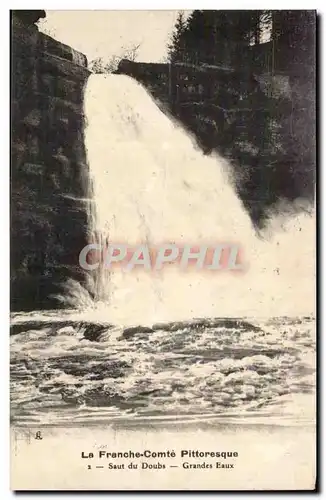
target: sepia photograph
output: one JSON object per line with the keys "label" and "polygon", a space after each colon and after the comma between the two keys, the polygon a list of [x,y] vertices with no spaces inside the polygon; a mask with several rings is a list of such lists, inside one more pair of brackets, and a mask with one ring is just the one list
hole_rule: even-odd
{"label": "sepia photograph", "polygon": [[13,491],[315,491],[317,487],[316,338],[316,59],[317,12],[313,10],[11,10],[10,19],[11,122],[10,221],[10,484]]}

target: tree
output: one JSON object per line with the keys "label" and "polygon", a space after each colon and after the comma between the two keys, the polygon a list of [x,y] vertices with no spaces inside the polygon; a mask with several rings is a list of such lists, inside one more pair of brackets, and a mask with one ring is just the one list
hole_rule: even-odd
{"label": "tree", "polygon": [[140,47],[140,43],[135,45],[132,45],[128,47],[122,47],[120,55],[113,55],[107,59],[100,57],[94,59],[90,61],[89,65],[89,69],[94,73],[100,74],[107,73],[111,73],[115,71],[118,67],[119,63],[122,59],[127,59],[131,61],[135,61],[137,59],[138,53]]}
{"label": "tree", "polygon": [[54,27],[51,27],[46,19],[41,19],[37,22],[37,26],[40,32],[53,38],[56,38],[56,31]]}
{"label": "tree", "polygon": [[131,61],[136,61],[136,60],[138,56],[139,49],[141,44],[140,43],[136,45],[135,45],[125,48],[123,48],[124,52],[123,57],[120,57],[126,59],[127,59]]}
{"label": "tree", "polygon": [[268,11],[254,10],[236,10],[232,11],[222,10],[194,10],[185,22],[183,13],[179,13],[168,48],[169,62],[177,62],[182,61],[197,64],[220,64],[231,65],[241,63],[242,58],[246,56],[246,49],[250,44],[259,44],[268,19]]}
{"label": "tree", "polygon": [[172,31],[171,39],[168,45],[168,60],[172,63],[178,61],[183,61],[185,54],[184,52],[185,48],[185,43],[184,36],[187,26],[185,19],[184,14],[181,10],[178,14],[176,22],[173,33]]}

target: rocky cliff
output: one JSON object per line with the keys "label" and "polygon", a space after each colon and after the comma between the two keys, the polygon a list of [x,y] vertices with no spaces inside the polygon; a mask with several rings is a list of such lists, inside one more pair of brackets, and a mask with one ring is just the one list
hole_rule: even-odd
{"label": "rocky cliff", "polygon": [[84,121],[82,102],[83,88],[89,74],[86,57],[67,46],[39,32],[34,22],[45,15],[43,11],[12,11],[11,69],[12,73],[12,101],[11,202],[11,305],[13,310],[50,308],[56,304],[53,295],[60,291],[60,286],[68,277],[81,279],[78,263],[78,254],[87,241],[86,201],[82,201],[88,194],[88,169],[86,163],[83,134]]}
{"label": "rocky cliff", "polygon": [[122,60],[116,73],[131,75],[148,88],[163,111],[175,117],[193,134],[204,153],[209,154],[215,151],[228,158],[233,165],[238,193],[256,225],[262,226],[269,208],[281,198],[292,201],[300,197],[312,199],[314,191],[315,149],[315,116],[314,67],[310,73],[296,74],[283,72],[275,73],[254,73],[254,64],[247,65],[247,70],[220,66],[202,65],[194,65],[182,63],[166,64],[140,63]]}

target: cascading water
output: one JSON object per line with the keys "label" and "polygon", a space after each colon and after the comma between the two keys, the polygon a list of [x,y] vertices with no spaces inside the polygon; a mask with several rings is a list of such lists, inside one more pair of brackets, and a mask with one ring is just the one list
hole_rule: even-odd
{"label": "cascading water", "polygon": [[315,350],[314,317],[301,317],[314,311],[314,218],[307,210],[299,215],[284,214],[273,218],[266,234],[267,242],[257,236],[229,180],[226,163],[218,157],[204,157],[184,130],[162,113],[144,89],[129,77],[93,75],[88,82],[85,95],[86,139],[93,197],[89,214],[90,233],[95,233],[97,241],[118,243],[155,245],[165,241],[198,246],[204,242],[235,242],[241,245],[249,270],[243,273],[189,269],[183,272],[178,266],[169,266],[159,272],[108,270],[89,271],[90,293],[77,282],[68,283],[69,288],[63,299],[75,309],[12,315],[11,375],[12,419],[20,425],[61,424],[87,425],[95,423],[150,421],[152,426],[159,419],[185,422],[228,417],[228,423],[257,422],[267,424],[314,425]]}
{"label": "cascading water", "polygon": [[263,239],[258,237],[228,178],[226,162],[220,158],[203,156],[187,133],[162,113],[143,87],[130,77],[117,75],[92,75],[87,84],[85,95],[86,133],[86,146],[94,192],[95,212],[90,214],[91,230],[115,243],[158,245],[163,242],[198,245],[204,242],[236,242],[242,247],[248,268],[245,273],[194,271],[181,271],[177,266],[155,273],[142,270],[129,272],[100,270],[95,277],[97,301],[92,306],[114,321],[119,321],[125,324],[161,320],[183,319],[206,316],[229,316],[250,315],[261,316],[311,314],[314,310],[314,219],[309,212],[274,217]]}

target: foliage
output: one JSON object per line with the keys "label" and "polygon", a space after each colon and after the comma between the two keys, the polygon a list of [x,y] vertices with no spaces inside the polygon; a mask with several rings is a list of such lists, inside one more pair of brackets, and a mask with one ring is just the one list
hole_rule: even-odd
{"label": "foliage", "polygon": [[183,12],[179,12],[177,18],[176,24],[171,36],[171,40],[168,46],[168,59],[171,63],[182,59],[185,47],[184,46],[184,39],[183,35],[187,27],[187,23]]}
{"label": "foliage", "polygon": [[254,11],[245,10],[237,11],[213,10],[195,10],[185,21],[184,16],[180,11],[168,48],[168,53],[170,62],[183,62],[217,64],[228,63],[244,52],[244,48],[256,43],[260,43],[262,32],[266,29],[266,25],[270,22],[270,16],[269,11],[258,10]]}
{"label": "foliage", "polygon": [[179,13],[168,47],[169,62],[187,62],[197,64],[229,65],[238,67],[240,65],[244,66],[250,62],[251,52],[249,47],[263,43],[269,38],[280,42],[290,65],[304,60],[307,66],[311,66],[314,55],[316,15],[315,11],[292,10],[213,10],[194,10],[186,21],[182,12]]}
{"label": "foliage", "polygon": [[112,55],[110,58],[106,59],[103,57],[99,57],[92,60],[89,64],[89,69],[94,73],[100,74],[107,73],[111,73],[115,71],[118,67],[119,63],[122,59],[127,59],[134,62],[137,58],[140,45],[141,44],[137,44],[127,47],[122,47],[120,55]]}

